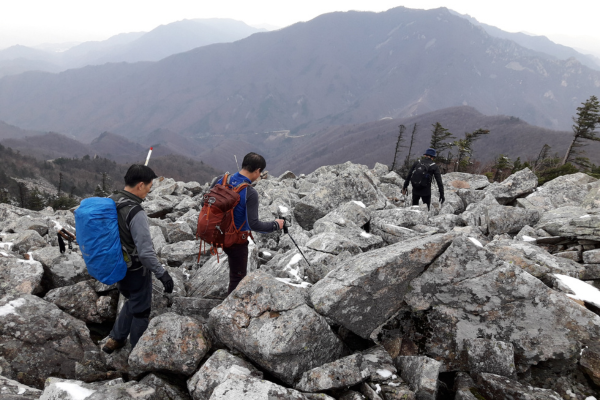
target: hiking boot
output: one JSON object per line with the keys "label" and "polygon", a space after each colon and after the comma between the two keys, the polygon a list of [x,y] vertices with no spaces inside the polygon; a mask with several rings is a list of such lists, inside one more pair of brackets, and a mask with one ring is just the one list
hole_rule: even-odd
{"label": "hiking boot", "polygon": [[105,353],[110,354],[114,352],[114,351],[122,348],[126,345],[126,341],[118,341],[112,338],[109,338],[102,348],[102,349]]}

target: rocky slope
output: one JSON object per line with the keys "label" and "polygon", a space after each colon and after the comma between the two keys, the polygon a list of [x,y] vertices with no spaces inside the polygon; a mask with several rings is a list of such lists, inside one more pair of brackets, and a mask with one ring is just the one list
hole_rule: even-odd
{"label": "rocky slope", "polygon": [[128,346],[108,356],[100,351],[103,339],[89,333],[112,323],[123,300],[114,286],[105,286],[90,278],[77,246],[61,255],[54,232],[59,225],[75,232],[72,212],[34,212],[0,204],[0,392],[6,399],[323,399],[596,399],[600,385],[600,281],[600,182],[582,173],[560,177],[537,188],[537,177],[526,168],[501,183],[490,184],[484,176],[456,173],[443,175],[447,201],[440,206],[435,195],[432,207],[405,207],[400,178],[380,163],[373,168],[348,163],[320,168],[307,176],[290,173],[257,181],[261,220],[282,216],[291,222],[290,233],[309,262],[303,258],[289,236],[256,234],[249,256],[249,274],[227,298],[228,258],[203,255],[197,264],[198,244],[193,235],[200,200],[208,185],[158,178],[144,206],[149,216],[155,249],[175,280],[174,294],[164,295],[160,282],[155,282],[150,326],[133,352]]}

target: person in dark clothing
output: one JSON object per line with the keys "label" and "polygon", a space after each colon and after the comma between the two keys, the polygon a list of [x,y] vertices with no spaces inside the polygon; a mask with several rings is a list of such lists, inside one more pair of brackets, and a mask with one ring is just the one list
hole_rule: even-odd
{"label": "person in dark clothing", "polygon": [[150,233],[147,217],[141,205],[143,200],[151,190],[153,181],[157,176],[149,167],[142,165],[131,165],[124,178],[126,186],[111,197],[117,205],[128,204],[118,210],[119,231],[124,257],[128,267],[125,277],[117,283],[118,290],[127,300],[123,306],[111,331],[108,340],[101,350],[109,354],[116,350],[125,346],[128,335],[133,349],[142,335],[148,327],[151,308],[152,294],[152,273],[161,281],[164,287],[165,293],[173,293],[173,280],[157,258]]}
{"label": "person in dark clothing", "polygon": [[[258,213],[259,197],[257,191],[251,186],[247,186],[239,192],[240,196],[240,201],[234,209],[234,223],[237,229],[244,231],[254,231],[260,233],[269,233],[283,229],[284,220],[278,219],[268,222],[263,222],[259,220]],[[244,243],[236,244],[223,249],[228,258],[230,273],[230,277],[228,291],[228,295],[237,287],[239,283],[247,274],[248,250],[248,240]],[[250,184],[258,179],[266,167],[266,161],[261,155],[254,153],[248,153],[244,158],[242,164],[242,169],[238,172],[232,175],[229,182],[234,187],[245,182]],[[218,184],[222,184],[223,176],[219,176],[212,183],[211,188]]]}
{"label": "person in dark clothing", "polygon": [[438,186],[440,197],[440,205],[445,201],[444,192],[441,175],[439,168],[435,163],[436,152],[435,149],[429,148],[422,157],[413,164],[405,180],[402,192],[406,195],[408,186],[410,181],[412,188],[412,205],[418,205],[421,198],[424,204],[427,204],[428,210],[430,209],[431,199],[431,189],[432,177],[435,177]]}

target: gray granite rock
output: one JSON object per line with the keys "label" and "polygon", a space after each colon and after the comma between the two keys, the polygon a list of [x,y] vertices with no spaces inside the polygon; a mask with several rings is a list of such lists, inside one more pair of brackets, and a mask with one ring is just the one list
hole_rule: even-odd
{"label": "gray granite rock", "polygon": [[524,385],[515,380],[509,379],[503,376],[486,373],[482,373],[477,375],[477,385],[482,394],[487,398],[494,399],[534,400],[562,400],[562,397],[552,390],[537,388],[528,385]]}
{"label": "gray granite rock", "polygon": [[485,188],[490,185],[488,178],[484,175],[477,175],[465,173],[457,172],[453,172],[442,175],[442,179],[445,187],[451,190],[467,189],[476,190],[480,190]]}
{"label": "gray granite rock", "polygon": [[171,311],[180,315],[194,318],[203,323],[208,321],[210,311],[221,303],[223,300],[207,299],[192,297],[173,297],[173,303],[170,309]]}
{"label": "gray granite rock", "polygon": [[4,257],[0,256],[0,297],[10,292],[14,292],[24,294],[39,294],[42,290],[42,280],[44,271],[41,263],[33,260],[26,260],[15,257]]}
{"label": "gray granite rock", "polygon": [[90,285],[89,281],[85,281],[72,285],[50,290],[45,296],[44,300],[55,304],[62,310],[76,318],[85,322],[101,323],[116,317],[116,311],[118,299],[117,293],[111,296],[98,296],[94,288]]}
{"label": "gray granite rock", "polygon": [[533,192],[538,184],[538,178],[528,167],[513,174],[500,183],[494,183],[485,188],[485,191],[495,197],[500,204],[509,204],[517,198],[522,197]]}
{"label": "gray granite rock", "polygon": [[324,232],[314,236],[306,243],[306,247],[313,250],[336,255],[340,254],[342,252],[347,251],[353,254],[363,253],[359,246],[352,241],[339,234],[330,232]]}
{"label": "gray granite rock", "polygon": [[577,173],[575,174],[560,176],[552,180],[537,188],[536,191],[524,198],[517,200],[520,207],[537,209],[543,212],[553,209],[566,206],[575,206],[580,207],[593,186],[596,179],[584,173]]}
{"label": "gray granite rock", "polygon": [[215,388],[210,400],[236,400],[240,399],[249,400],[269,400],[273,399],[282,400],[315,400],[319,399],[326,400],[335,400],[327,395],[316,395],[319,397],[312,397],[315,395],[306,394],[290,389],[284,387],[268,381],[245,375],[236,375],[232,373],[229,378]]}
{"label": "gray granite rock", "polygon": [[194,400],[206,400],[210,399],[214,389],[222,383],[226,381],[232,371],[238,373],[243,372],[247,375],[261,379],[264,375],[250,363],[229,353],[225,350],[217,350],[187,382],[187,387],[190,394]]}
{"label": "gray granite rock", "polygon": [[475,374],[483,372],[504,376],[511,378],[516,378],[516,373],[514,359],[514,349],[512,343],[503,342],[494,340],[477,338],[478,339],[467,339],[465,345],[467,350],[468,358],[469,370],[471,374]]}
{"label": "gray granite rock", "polygon": [[[160,255],[171,267],[178,267],[185,263],[193,263],[197,261],[200,248],[200,243],[194,240],[179,242],[163,246]],[[208,258],[204,254],[202,258]]]}
{"label": "gray granite rock", "polygon": [[171,383],[171,379],[165,376],[158,374],[150,373],[138,382],[154,389],[156,393],[155,394],[154,399],[159,400],[190,400],[191,398],[185,390]]}
{"label": "gray granite rock", "polygon": [[411,280],[415,278],[438,256],[445,250],[452,240],[452,234],[446,234],[411,240],[357,255],[346,261],[314,285],[310,290],[311,302],[319,313],[328,317],[364,338],[369,338],[371,332],[394,314],[400,307]]}
{"label": "gray granite rock", "polygon": [[0,375],[0,397],[4,400],[38,400],[42,393],[41,390],[24,385],[16,381]]}
{"label": "gray granite rock", "polygon": [[13,242],[13,251],[22,254],[45,247],[47,246],[47,242],[37,231],[33,230],[27,230],[19,233],[17,238]]}
{"label": "gray granite rock", "polygon": [[156,400],[156,391],[152,387],[133,381],[125,383],[122,379],[118,379],[111,381],[91,384],[76,380],[71,380],[56,378],[49,378],[40,400],[78,400],[82,399],[89,400]]}
{"label": "gray granite rock", "polygon": [[182,220],[177,221],[179,222],[169,223],[167,225],[167,239],[169,243],[175,243],[185,241],[190,241],[195,240],[195,234],[187,223]]}
{"label": "gray granite rock", "polygon": [[223,303],[210,312],[209,326],[220,341],[230,348],[241,352],[254,362],[284,382],[291,384],[300,377],[303,372],[340,358],[343,352],[343,344],[331,330],[324,317],[318,314],[306,304],[307,296],[305,289],[286,284],[269,275],[257,271],[247,276]]}
{"label": "gray granite rock", "polygon": [[58,247],[45,247],[32,253],[34,260],[41,262],[45,272],[51,284],[51,288],[55,288],[72,285],[84,281],[91,279],[84,261],[79,253],[71,252],[67,251],[65,254],[61,254]]}
{"label": "gray granite rock", "polygon": [[442,363],[428,357],[422,356],[400,356],[394,359],[394,362],[401,374],[402,379],[408,382],[410,389],[416,394],[416,398],[420,400],[435,400],[438,388],[438,377]]}
{"label": "gray granite rock", "polygon": [[200,323],[195,319],[178,315],[174,313],[165,313],[151,320],[148,327],[129,356],[129,365],[137,371],[168,371],[190,376],[197,370],[198,365],[210,348],[210,344],[204,336]]}

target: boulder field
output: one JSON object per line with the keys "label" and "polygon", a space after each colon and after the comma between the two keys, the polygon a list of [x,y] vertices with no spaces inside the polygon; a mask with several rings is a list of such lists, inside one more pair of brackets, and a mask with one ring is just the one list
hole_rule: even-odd
{"label": "boulder field", "polygon": [[561,176],[538,187],[536,176],[527,168],[498,183],[490,183],[485,176],[462,173],[443,174],[446,202],[440,205],[434,188],[432,206],[411,206],[401,192],[402,178],[380,163],[373,168],[349,163],[322,167],[307,175],[286,174],[257,181],[261,221],[285,217],[291,233],[254,234],[255,242],[250,243],[248,275],[228,297],[228,256],[198,255],[199,247],[194,234],[201,201],[210,186],[158,177],[145,203],[155,250],[174,280],[174,293],[166,296],[159,281],[154,282],[151,323],[134,350],[128,345],[108,356],[100,350],[124,300],[114,285],[103,285],[89,276],[76,243],[61,254],[56,238],[57,228],[76,232],[73,212],[48,209],[37,212],[0,203],[0,399],[95,400],[203,400],[395,400],[600,399],[600,181],[583,173]]}

